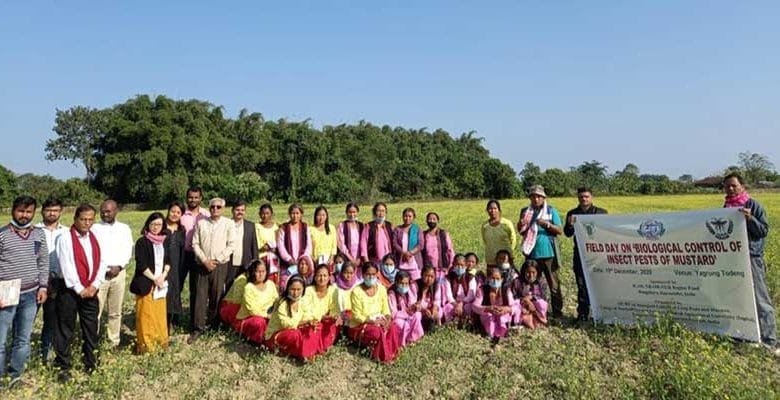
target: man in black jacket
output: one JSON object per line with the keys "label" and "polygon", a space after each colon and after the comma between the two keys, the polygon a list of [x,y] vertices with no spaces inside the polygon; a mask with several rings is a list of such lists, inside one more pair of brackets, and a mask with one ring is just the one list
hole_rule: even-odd
{"label": "man in black jacket", "polygon": [[232,216],[236,226],[235,230],[236,234],[235,248],[231,258],[231,263],[225,283],[225,294],[229,289],[235,278],[245,270],[243,268],[253,260],[258,258],[258,244],[254,222],[245,220],[247,203],[242,200],[238,200],[232,207]]}
{"label": "man in black jacket", "polygon": [[[577,191],[579,206],[567,212],[564,233],[567,237],[571,237],[575,234],[573,225],[576,219],[575,215],[592,214],[607,214],[607,210],[593,205],[593,199],[592,190],[587,187],[579,187]],[[578,249],[576,240],[574,240],[573,266],[578,292],[577,298],[578,302],[577,313],[577,318],[580,322],[589,320],[590,307],[590,303],[581,260]]]}

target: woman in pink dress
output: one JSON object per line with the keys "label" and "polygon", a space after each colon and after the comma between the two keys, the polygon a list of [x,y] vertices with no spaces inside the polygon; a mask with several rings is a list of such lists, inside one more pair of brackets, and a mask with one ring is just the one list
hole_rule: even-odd
{"label": "woman in pink dress", "polygon": [[[303,213],[303,209],[301,205],[297,204],[291,204],[288,209],[289,221],[282,224],[279,229],[277,240],[277,248],[281,263],[282,271],[281,275],[285,279],[291,276],[298,274],[298,265],[302,258],[308,258],[311,267],[311,261],[312,243],[309,229],[306,223],[302,221]],[[280,284],[280,287],[285,287]]]}
{"label": "woman in pink dress", "polygon": [[357,204],[350,202],[345,208],[346,219],[338,224],[337,229],[338,247],[339,253],[346,259],[343,261],[350,261],[353,265],[357,265],[361,264],[360,252],[361,236],[364,229],[364,224],[358,220],[359,208]]}
{"label": "woman in pink dress", "polygon": [[449,233],[439,227],[440,218],[436,212],[429,212],[426,216],[426,221],[428,228],[423,234],[422,258],[424,265],[431,265],[435,267],[437,272],[437,278],[444,279],[454,260],[455,254],[451,239]]}
{"label": "woman in pink dress", "polygon": [[482,328],[485,333],[490,339],[493,345],[498,344],[499,340],[507,335],[513,314],[518,305],[509,287],[503,284],[501,272],[498,268],[490,267],[487,275],[488,279],[487,283],[478,290],[472,305],[474,312],[479,316]]}
{"label": "woman in pink dress", "polygon": [[462,254],[457,254],[455,258],[454,264],[443,283],[448,286],[448,288],[454,298],[455,303],[453,308],[444,314],[444,322],[456,321],[458,327],[461,328],[470,326],[472,319],[472,304],[475,298],[479,286],[475,276],[467,272],[466,259]]}
{"label": "woman in pink dress", "polygon": [[377,202],[372,209],[374,219],[365,225],[361,234],[360,247],[360,253],[363,263],[370,261],[378,270],[383,258],[388,254],[392,253],[393,233],[392,224],[386,220],[387,207],[385,203],[381,202]]}
{"label": "woman in pink dress", "polygon": [[388,292],[388,297],[390,309],[392,314],[393,322],[397,327],[400,334],[400,345],[404,347],[417,341],[423,336],[424,332],[422,324],[422,316],[417,302],[416,291],[411,281],[409,274],[405,271],[399,271],[395,278],[395,282]]}
{"label": "woman in pink dress", "polygon": [[393,232],[393,249],[395,258],[398,262],[398,268],[408,272],[412,280],[416,280],[420,279],[420,272],[423,266],[422,252],[423,240],[423,232],[414,221],[416,214],[413,208],[405,208],[402,214],[403,220],[403,224],[395,228]]}
{"label": "woman in pink dress", "polygon": [[441,309],[442,299],[441,288],[435,274],[435,269],[431,266],[423,267],[422,276],[417,282],[417,294],[419,307],[422,314],[422,323],[425,331],[428,332],[434,331],[439,324],[440,326],[442,307]]}

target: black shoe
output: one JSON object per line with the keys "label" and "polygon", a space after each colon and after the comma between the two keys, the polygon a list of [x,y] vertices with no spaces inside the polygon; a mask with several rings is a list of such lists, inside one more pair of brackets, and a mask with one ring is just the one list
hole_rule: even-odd
{"label": "black shoe", "polygon": [[63,370],[58,373],[58,382],[62,383],[66,383],[72,380],[72,377],[69,371],[65,370]]}
{"label": "black shoe", "polygon": [[192,344],[199,339],[199,338],[202,334],[202,331],[197,330],[193,332],[192,332],[188,338],[187,340],[187,344]]}
{"label": "black shoe", "polygon": [[494,348],[499,344],[500,338],[498,337],[492,337],[490,341],[491,347]]}

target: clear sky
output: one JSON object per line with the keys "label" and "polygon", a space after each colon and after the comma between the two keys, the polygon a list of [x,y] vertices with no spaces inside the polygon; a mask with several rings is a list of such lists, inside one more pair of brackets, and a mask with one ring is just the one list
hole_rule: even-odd
{"label": "clear sky", "polygon": [[589,160],[599,160],[615,172],[630,162],[637,164],[641,173],[705,176],[737,162],[739,151],[763,153],[780,166],[780,1],[596,1],[575,2],[539,1],[421,1],[197,2],[193,1],[41,2],[8,1],[0,3],[0,131],[4,144],[0,149],[0,163],[18,173],[48,173],[58,177],[83,176],[83,169],[66,162],[46,162],[44,154],[45,141],[53,136],[55,110],[82,104],[103,109],[139,94],[161,94],[180,99],[196,98],[224,106],[230,117],[242,108],[263,113],[266,119],[311,119],[315,127],[364,120],[380,125],[447,130],[455,136],[474,129],[492,154],[520,170],[525,162],[566,169]]}

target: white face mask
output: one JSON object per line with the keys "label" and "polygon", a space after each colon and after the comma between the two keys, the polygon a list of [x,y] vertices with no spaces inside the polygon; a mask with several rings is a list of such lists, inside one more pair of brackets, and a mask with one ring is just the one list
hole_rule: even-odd
{"label": "white face mask", "polygon": [[507,270],[511,268],[511,264],[509,263],[503,263],[501,266],[502,269]]}

